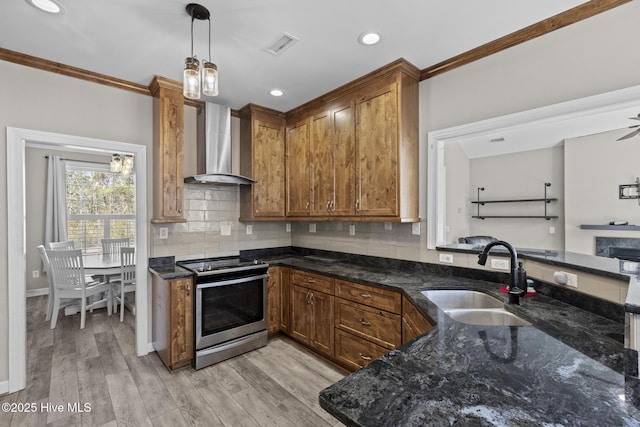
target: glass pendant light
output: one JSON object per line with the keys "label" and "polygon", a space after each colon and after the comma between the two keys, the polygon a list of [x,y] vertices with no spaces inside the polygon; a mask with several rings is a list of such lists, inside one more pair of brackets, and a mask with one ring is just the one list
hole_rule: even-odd
{"label": "glass pendant light", "polygon": [[185,61],[185,66],[183,74],[183,95],[188,98],[193,99],[200,99],[200,76],[199,61],[194,57],[188,57]]}
{"label": "glass pendant light", "polygon": [[[211,27],[210,12],[203,6],[195,3],[191,3],[186,6],[187,13],[191,16],[191,56],[185,59],[185,66],[183,74],[183,94],[186,98],[195,99],[200,99],[201,93],[207,96],[218,96],[218,73],[217,66],[211,60]],[[193,23],[195,19],[209,21],[209,61],[202,60],[202,67],[200,67],[200,63],[197,58],[193,53]]]}
{"label": "glass pendant light", "polygon": [[211,62],[211,21],[209,18],[209,60],[207,61],[203,60],[202,75],[202,90],[204,95],[209,96],[218,96],[218,75],[217,66]]}

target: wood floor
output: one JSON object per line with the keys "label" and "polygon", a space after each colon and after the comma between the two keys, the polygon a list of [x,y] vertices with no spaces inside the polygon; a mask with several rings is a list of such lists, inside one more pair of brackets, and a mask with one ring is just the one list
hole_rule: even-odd
{"label": "wood floor", "polygon": [[[134,317],[127,310],[124,323],[119,323],[119,316],[107,316],[105,309],[88,314],[84,331],[79,329],[79,314],[65,317],[61,312],[56,330],[50,330],[44,319],[46,296],[27,298],[27,389],[0,398],[0,403],[29,404],[36,412],[0,413],[0,426],[201,426],[332,426],[341,424],[321,409],[318,403],[318,392],[342,378],[345,374],[287,338],[275,337],[265,347],[198,371],[189,367],[170,374],[155,353],[142,357],[135,356]],[[77,404],[82,408],[85,403],[91,405],[83,412],[67,404]],[[61,403],[63,411],[53,409]]]}

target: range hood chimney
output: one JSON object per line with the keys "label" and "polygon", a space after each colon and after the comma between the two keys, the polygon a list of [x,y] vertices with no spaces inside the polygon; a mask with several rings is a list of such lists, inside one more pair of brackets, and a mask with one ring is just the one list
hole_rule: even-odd
{"label": "range hood chimney", "polygon": [[207,102],[204,105],[204,112],[198,114],[197,160],[197,174],[184,179],[184,183],[194,183],[216,185],[245,185],[252,184],[256,181],[246,177],[232,174],[231,112],[230,108]]}

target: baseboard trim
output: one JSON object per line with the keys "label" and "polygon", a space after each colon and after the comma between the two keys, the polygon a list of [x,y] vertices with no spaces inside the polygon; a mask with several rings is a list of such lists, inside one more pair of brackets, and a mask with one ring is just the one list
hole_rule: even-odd
{"label": "baseboard trim", "polygon": [[152,343],[148,343],[147,346],[147,354],[152,353],[156,351],[155,348],[154,348]]}
{"label": "baseboard trim", "polygon": [[0,381],[0,396],[6,394],[8,394],[9,390],[9,382],[7,381]]}
{"label": "baseboard trim", "polygon": [[27,298],[32,297],[46,295],[48,295],[49,291],[48,286],[47,288],[43,288],[33,289],[26,290],[26,296]]}

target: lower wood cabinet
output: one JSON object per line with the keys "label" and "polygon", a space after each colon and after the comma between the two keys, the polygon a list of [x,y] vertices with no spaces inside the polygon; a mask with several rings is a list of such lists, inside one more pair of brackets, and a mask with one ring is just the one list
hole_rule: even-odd
{"label": "lower wood cabinet", "polygon": [[294,338],[306,344],[313,349],[325,355],[333,357],[334,343],[334,330],[333,326],[334,310],[334,296],[292,283],[290,284],[290,305],[291,309],[290,326],[290,335]]}
{"label": "lower wood cabinet", "polygon": [[403,296],[402,299],[402,342],[404,343],[422,334],[432,328],[433,326],[427,319],[414,305],[409,299]]}
{"label": "lower wood cabinet", "polygon": [[271,266],[269,269],[269,278],[267,284],[267,330],[269,335],[281,332],[288,333],[289,331],[289,273],[289,267]]}
{"label": "lower wood cabinet", "polygon": [[153,297],[152,312],[152,334],[153,346],[166,366],[171,370],[190,365],[194,354],[193,281],[191,277],[187,277],[168,280],[164,280],[152,274],[152,293]]}
{"label": "lower wood cabinet", "polygon": [[[432,327],[426,317],[405,297],[401,293],[379,287],[332,278],[314,273],[279,266],[279,270],[270,270],[271,293],[268,301],[275,300],[276,287],[280,285],[280,330],[291,337],[348,369],[355,370],[365,366],[389,351],[425,332]],[[288,300],[284,299],[285,294],[282,290],[286,287]],[[269,316],[277,317],[276,311]],[[288,318],[283,315],[286,311]]]}

